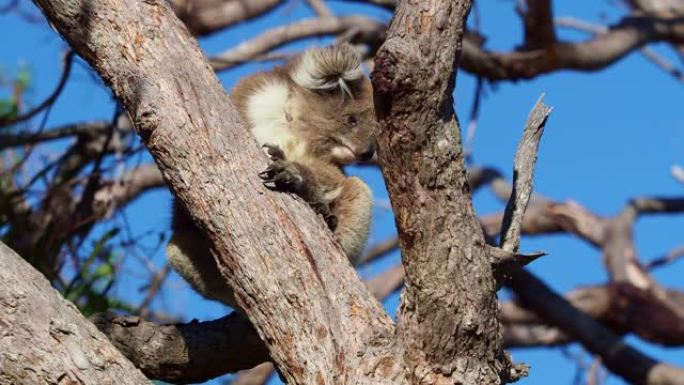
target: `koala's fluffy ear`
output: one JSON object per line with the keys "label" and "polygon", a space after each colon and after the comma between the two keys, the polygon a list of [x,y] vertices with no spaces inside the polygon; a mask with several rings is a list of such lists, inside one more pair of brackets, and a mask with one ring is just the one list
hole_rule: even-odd
{"label": "koala's fluffy ear", "polygon": [[335,46],[307,50],[294,64],[289,71],[290,76],[297,85],[310,90],[325,90],[332,91],[336,89],[350,97],[354,96],[352,90],[357,82],[363,79],[363,73],[360,67],[361,58],[358,51],[348,44],[343,44]]}

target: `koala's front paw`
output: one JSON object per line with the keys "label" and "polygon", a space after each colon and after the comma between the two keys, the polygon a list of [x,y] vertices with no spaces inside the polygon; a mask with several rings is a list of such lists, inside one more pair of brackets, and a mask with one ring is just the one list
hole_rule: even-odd
{"label": "koala's front paw", "polygon": [[263,182],[264,186],[270,189],[281,191],[291,192],[301,194],[305,192],[306,182],[299,167],[295,163],[284,160],[276,160],[263,171],[259,175]]}

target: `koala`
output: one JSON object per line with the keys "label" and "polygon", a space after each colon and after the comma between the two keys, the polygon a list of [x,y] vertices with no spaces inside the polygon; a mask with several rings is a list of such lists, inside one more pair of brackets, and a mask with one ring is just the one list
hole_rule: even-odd
{"label": "koala", "polygon": [[[231,99],[259,145],[264,149],[272,162],[259,176],[266,187],[298,195],[323,217],[352,264],[356,264],[367,241],[371,217],[372,196],[369,188],[361,179],[344,175],[343,166],[372,159],[375,153],[375,133],[377,125],[374,109],[372,85],[360,68],[360,55],[349,44],[308,50],[283,65],[268,72],[257,73],[240,81],[233,90]],[[178,199],[173,200],[172,236],[167,247],[170,264],[199,292],[206,297],[235,307],[235,301],[232,290],[224,282],[209,249],[209,243],[195,226]]]}

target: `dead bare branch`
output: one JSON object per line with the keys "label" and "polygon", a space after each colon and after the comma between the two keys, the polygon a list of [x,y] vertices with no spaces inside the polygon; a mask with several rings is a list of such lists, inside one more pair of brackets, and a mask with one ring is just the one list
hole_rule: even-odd
{"label": "dead bare branch", "polygon": [[395,250],[399,247],[399,239],[396,237],[390,238],[372,246],[368,252],[363,256],[359,262],[360,265],[366,264],[371,262],[386,255]]}
{"label": "dead bare branch", "polygon": [[[669,60],[648,47],[644,47],[639,50],[644,57],[679,81],[684,82],[684,72]],[[560,27],[572,28],[578,30],[594,34],[603,34],[609,32],[609,28],[603,25],[595,24],[571,17],[560,17],[555,20],[555,24]]]}
{"label": "dead bare branch", "polygon": [[467,71],[491,80],[511,80],[528,79],[546,73],[561,69],[569,69],[581,71],[594,71],[605,67],[615,62],[631,52],[653,42],[664,41],[674,44],[684,43],[684,18],[657,18],[642,16],[644,17],[627,17],[614,26],[609,27],[609,31],[584,42],[576,43],[557,43],[544,49],[520,50],[504,53],[490,52],[483,49],[478,41],[472,37],[464,39],[462,67]]}
{"label": "dead bare branch", "polygon": [[522,223],[526,208],[532,194],[534,169],[537,158],[539,144],[548,117],[552,109],[543,103],[543,96],[542,94],[531,111],[524,129],[523,134],[517,149],[514,163],[513,180],[514,187],[506,207],[502,222],[500,246],[504,251],[517,252],[519,248]]}
{"label": "dead bare branch", "polygon": [[357,2],[371,4],[379,6],[388,10],[393,11],[396,7],[398,3],[398,0],[346,0],[344,1],[353,2]]}
{"label": "dead bare branch", "polygon": [[244,21],[248,20],[272,10],[285,1],[281,0],[251,0],[247,1],[241,0],[170,0],[170,4],[176,14],[184,23],[193,34],[198,36],[207,35]]}
{"label": "dead bare branch", "polygon": [[249,369],[239,373],[238,378],[229,385],[264,385],[273,374],[275,370],[274,365],[270,362],[264,362],[251,369]]}
{"label": "dead bare branch", "polygon": [[664,256],[650,261],[647,265],[647,269],[650,270],[664,266],[672,263],[684,257],[684,244],[675,248],[669,252]]}

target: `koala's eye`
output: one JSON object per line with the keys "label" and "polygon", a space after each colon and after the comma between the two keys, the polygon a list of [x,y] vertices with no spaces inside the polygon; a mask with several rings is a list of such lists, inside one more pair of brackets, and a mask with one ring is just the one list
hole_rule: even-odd
{"label": "koala's eye", "polygon": [[351,115],[347,117],[348,123],[348,124],[352,126],[356,126],[358,122],[357,116]]}

